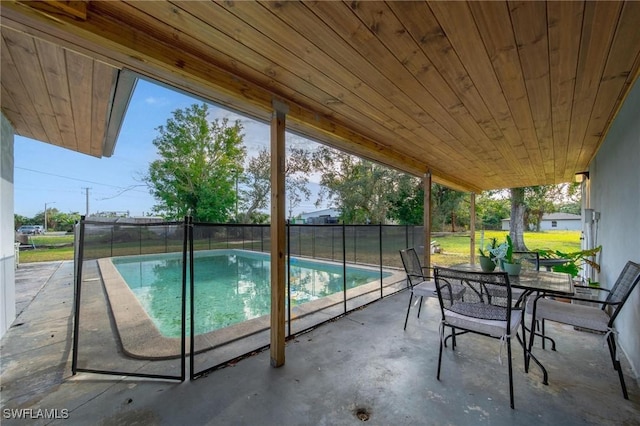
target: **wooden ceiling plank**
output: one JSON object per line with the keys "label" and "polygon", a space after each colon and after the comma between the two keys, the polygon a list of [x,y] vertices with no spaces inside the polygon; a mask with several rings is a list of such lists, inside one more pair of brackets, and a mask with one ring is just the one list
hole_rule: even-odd
{"label": "wooden ceiling plank", "polygon": [[[5,102],[9,100],[13,101],[14,109],[21,117],[14,116],[12,120],[16,133],[20,135],[42,141],[47,141],[47,135],[33,104],[29,98],[16,65],[13,60],[5,39],[5,34],[12,31],[3,27],[2,30],[2,37],[0,37],[2,53],[2,68],[1,70],[3,90],[10,96],[6,98],[2,97],[2,108],[5,109]],[[21,122],[26,125],[20,126]]]}
{"label": "wooden ceiling plank", "polygon": [[117,75],[117,70],[107,65],[94,61],[93,66],[91,106],[91,122],[93,123],[91,127],[91,155],[98,157],[103,155],[106,140],[107,126],[109,115],[111,108],[112,90],[115,86]]}
{"label": "wooden ceiling plank", "polygon": [[91,150],[92,124],[91,109],[92,111],[91,98],[92,88],[93,66],[94,62],[90,58],[67,51],[65,54],[65,60],[69,82],[68,84],[70,93],[71,105],[76,132],[77,150],[88,155],[93,155]]}
{"label": "wooden ceiling plank", "polygon": [[[443,141],[458,145],[458,149],[452,149],[453,152],[458,151],[473,162],[474,154],[467,148],[456,143],[470,137],[459,124],[453,120],[442,105],[399,63],[390,55],[388,51],[371,32],[352,12],[350,8],[342,3],[334,2],[318,2],[316,3],[305,3],[324,23],[335,30],[342,38],[342,46],[349,45],[352,52],[351,56],[361,55],[367,59],[379,73],[386,75],[387,80],[392,81],[397,90],[391,90],[390,97],[400,108],[406,108],[413,116],[426,118],[423,125],[428,126],[431,131]],[[357,3],[352,4],[357,8]]]}
{"label": "wooden ceiling plank", "polygon": [[551,113],[549,62],[546,9],[546,4],[542,2],[533,2],[519,1],[517,2],[509,2],[510,15],[525,83],[532,116],[542,157],[543,169],[546,181],[555,181]]}
{"label": "wooden ceiling plank", "polygon": [[44,75],[45,80],[51,99],[52,108],[57,121],[62,140],[62,146],[72,150],[77,150],[76,131],[74,124],[66,69],[64,49],[61,47],[41,40],[35,39],[35,45],[43,67],[46,71]]}
{"label": "wooden ceiling plank", "polygon": [[568,169],[567,153],[570,142],[569,135],[573,103],[572,103],[575,87],[575,78],[583,19],[584,3],[573,1],[547,2],[551,94],[551,106],[554,146],[555,170],[555,177],[561,181],[571,181],[576,171]]}
{"label": "wooden ceiling plank", "polygon": [[[21,136],[28,137],[36,140],[36,138],[32,136],[32,132],[29,130],[30,126],[25,120],[20,107],[14,98],[12,94],[5,85],[4,79],[0,85],[0,94],[2,101],[2,111],[10,122],[13,127],[15,133]],[[11,83],[7,81],[7,86],[11,86]],[[46,137],[43,130],[42,129],[42,134]]]}
{"label": "wooden ceiling plank", "polygon": [[[485,47],[482,36],[479,32],[468,4],[461,2],[429,2],[429,7],[439,23],[460,60],[466,69],[474,84],[478,89],[491,113],[498,123],[510,142],[519,141],[518,146],[522,146],[522,138],[518,131],[510,108]],[[535,169],[535,174],[523,176],[519,180],[517,177],[509,176],[498,183],[503,187],[512,187],[526,180],[533,180],[538,181],[543,178],[538,177],[539,171]],[[523,164],[507,164],[502,167],[518,170]],[[516,179],[510,182],[509,179]]]}
{"label": "wooden ceiling plank", "polygon": [[633,50],[635,46],[640,46],[640,32],[638,28],[640,21],[640,2],[625,2],[622,8],[621,14],[610,49],[591,117],[587,130],[584,144],[577,162],[578,170],[585,170],[600,146],[616,113],[624,100],[620,94],[625,92],[624,88],[630,83],[630,77],[637,76],[640,59],[640,55],[634,57],[628,53]]}
{"label": "wooden ceiling plank", "polygon": [[469,2],[469,6],[480,37],[486,50],[512,116],[505,123],[510,131],[507,135],[508,140],[518,155],[527,176],[543,179],[543,163],[528,98],[517,47],[510,20],[509,11],[505,2]]}
{"label": "wooden ceiling plank", "polygon": [[20,0],[19,3],[28,4],[29,7],[54,15],[58,15],[63,14],[72,18],[86,19],[87,5],[88,0],[86,1],[75,1],[71,0],[63,1],[50,0],[44,1],[39,1],[35,2],[31,0],[27,1]]}
{"label": "wooden ceiling plank", "polygon": [[[366,84],[378,90],[380,94],[391,101],[395,101],[397,91],[389,90],[390,81],[379,73],[374,67],[359,54],[355,54],[351,51],[336,49],[342,39],[335,34],[330,28],[319,24],[317,20],[311,17],[304,4],[295,2],[276,3],[271,1],[263,4],[283,21],[296,30],[305,34],[306,38],[319,50],[324,51],[338,62],[351,65],[351,68],[359,80],[357,84],[362,85]],[[422,116],[422,123],[416,131],[421,132],[417,135],[422,138],[423,143],[436,144],[440,141],[440,137],[431,132],[432,122],[424,122],[429,117]],[[453,146],[453,141],[450,134],[441,149],[448,154],[443,158],[453,159],[464,167],[473,167],[472,162],[466,158],[460,158]],[[394,103],[393,110],[403,111],[402,107]],[[312,32],[304,31],[308,28],[313,28]],[[423,161],[434,161],[433,159]]]}
{"label": "wooden ceiling plank", "polygon": [[33,39],[20,34],[16,32],[5,32],[4,36],[7,48],[20,71],[20,77],[26,94],[29,100],[33,105],[43,127],[49,141],[55,145],[62,146],[62,138],[58,128],[58,124],[51,105],[50,98],[43,76],[43,71],[38,56]]}
{"label": "wooden ceiling plank", "polygon": [[480,94],[453,50],[446,37],[432,13],[425,3],[415,2],[388,2],[387,4],[400,20],[408,33],[416,40],[423,52],[457,96],[482,129],[485,135],[492,141],[498,145],[500,140],[504,140],[505,136],[484,103]]}
{"label": "wooden ceiling plank", "polygon": [[[398,63],[402,64],[406,69],[440,105],[446,109],[451,116],[455,118],[466,133],[465,142],[475,141],[475,143],[465,143],[474,158],[481,158],[483,163],[500,162],[511,155],[511,150],[500,144],[495,145],[487,136],[469,112],[455,93],[418,46],[414,39],[409,35],[403,25],[384,2],[363,2],[351,7],[355,15],[359,17],[365,26],[373,29],[376,36]],[[490,174],[496,170],[491,167],[485,167],[485,173]]]}
{"label": "wooden ceiling plank", "polygon": [[605,65],[613,38],[622,3],[612,2],[585,2],[583,29],[581,36],[581,43],[577,69],[572,119],[570,131],[570,144],[567,156],[569,169],[576,170],[580,167],[579,161],[588,125],[594,105],[597,89],[601,82]]}
{"label": "wooden ceiling plank", "polygon": [[[260,28],[260,32],[269,38],[270,42],[279,45],[292,56],[280,62],[290,62],[291,58],[301,59],[304,63],[296,61],[295,66],[299,73],[315,85],[328,89],[331,84],[336,86],[329,94],[329,101],[337,100],[336,105],[348,104],[353,105],[359,114],[368,114],[374,120],[377,116],[389,130],[407,139],[402,143],[410,144],[412,139],[416,137],[414,130],[421,127],[418,123],[410,119],[385,98],[358,79],[350,76],[349,70],[345,68],[345,64],[338,62],[317,48],[305,38],[299,35],[283,21],[278,17],[253,3],[245,2],[215,4],[219,7],[223,7],[239,19]],[[241,28],[237,27],[235,33],[240,34],[244,43],[253,45],[258,41],[245,27]],[[262,49],[270,53],[273,49]],[[308,68],[304,68],[306,64],[310,64]],[[268,56],[275,60],[271,54]],[[295,39],[295,43],[290,42]]]}

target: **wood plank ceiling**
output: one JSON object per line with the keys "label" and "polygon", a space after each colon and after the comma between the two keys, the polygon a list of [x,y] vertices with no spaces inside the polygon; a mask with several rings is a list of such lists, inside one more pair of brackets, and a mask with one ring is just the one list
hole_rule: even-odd
{"label": "wood plank ceiling", "polygon": [[[459,189],[480,190],[565,182],[572,180],[575,173],[587,169],[629,89],[638,76],[640,64],[640,2],[407,2],[382,1],[342,2],[196,2],[180,1],[130,2],[2,2],[3,46],[3,99],[5,95],[4,49],[14,53],[6,41],[5,27],[35,38],[36,47],[43,39],[79,53],[116,68],[130,70],[264,120],[269,118],[273,99],[289,104],[288,125],[292,130],[353,153],[419,175],[431,169],[434,181]],[[62,144],[48,135],[39,139],[70,147],[74,146],[64,138],[74,131],[61,132]],[[85,77],[86,72],[67,66],[68,76]]]}

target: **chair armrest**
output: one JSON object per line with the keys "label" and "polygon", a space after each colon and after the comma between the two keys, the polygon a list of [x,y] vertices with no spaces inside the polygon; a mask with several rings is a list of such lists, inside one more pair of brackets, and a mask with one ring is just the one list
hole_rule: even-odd
{"label": "chair armrest", "polygon": [[[573,301],[579,301],[592,303],[599,304],[605,306],[614,306],[619,304],[622,302],[611,302],[589,299],[579,297],[571,296],[570,296],[566,295],[568,296],[556,296],[559,297]],[[537,303],[538,299],[542,298],[546,296],[551,296],[549,295],[540,295],[535,298],[534,303],[538,304]]]}
{"label": "chair armrest", "polygon": [[586,285],[580,285],[574,284],[573,288],[584,288],[592,290],[595,290],[609,292],[611,291],[608,289],[603,288],[599,287],[594,287]]}

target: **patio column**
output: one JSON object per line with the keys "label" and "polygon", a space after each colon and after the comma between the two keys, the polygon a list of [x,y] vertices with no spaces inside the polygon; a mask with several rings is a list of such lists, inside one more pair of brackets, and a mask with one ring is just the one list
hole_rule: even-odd
{"label": "patio column", "polygon": [[424,239],[424,256],[423,263],[424,267],[431,267],[430,255],[431,229],[431,191],[432,181],[430,169],[423,177],[424,197],[423,205],[424,205],[423,221]]}
{"label": "patio column", "polygon": [[272,367],[279,367],[285,364],[285,307],[286,283],[285,255],[286,251],[285,196],[285,139],[286,117],[288,106],[274,99],[273,104],[274,110],[271,121],[271,221],[270,226],[271,248],[270,252],[271,282],[270,348],[270,363]]}
{"label": "patio column", "polygon": [[473,191],[470,194],[470,263],[475,265],[475,260],[476,258],[474,254],[475,252],[476,241],[475,240],[476,216],[476,204],[475,206],[476,199],[476,195]]}

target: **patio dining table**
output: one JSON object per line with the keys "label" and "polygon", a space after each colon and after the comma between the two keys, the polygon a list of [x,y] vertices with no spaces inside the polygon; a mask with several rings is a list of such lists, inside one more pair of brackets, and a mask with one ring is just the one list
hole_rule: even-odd
{"label": "patio dining table", "polygon": [[[533,294],[542,294],[559,297],[572,295],[574,291],[572,278],[569,274],[546,271],[540,271],[529,269],[522,269],[519,275],[509,275],[509,282],[512,287],[524,290],[523,293],[514,305],[518,306],[525,305],[527,297]],[[548,374],[546,369],[538,359],[534,356],[526,345],[527,339],[523,336],[525,350],[527,354],[527,362],[525,362],[525,371],[528,372],[529,359],[533,360],[539,367],[543,374],[543,384],[548,385]],[[477,272],[483,272],[479,264],[458,264],[450,267],[456,269]],[[534,333],[535,327],[535,319],[532,315],[529,331]],[[523,306],[523,310],[527,307]]]}

